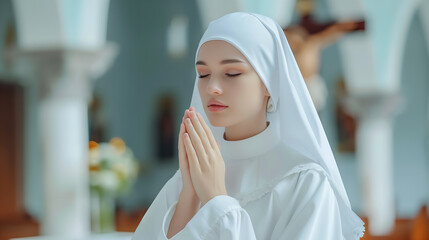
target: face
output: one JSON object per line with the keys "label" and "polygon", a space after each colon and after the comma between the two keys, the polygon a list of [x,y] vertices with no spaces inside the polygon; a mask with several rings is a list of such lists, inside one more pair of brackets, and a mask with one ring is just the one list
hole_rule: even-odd
{"label": "face", "polygon": [[[240,51],[230,44],[224,41],[218,40],[212,40],[204,43],[200,48],[198,53],[196,67],[198,75],[198,88],[204,108],[206,114],[211,124],[217,127],[228,127],[246,121],[250,122],[255,119],[265,118],[266,108],[269,93],[259,76],[245,57]],[[209,107],[210,100],[218,101],[228,107],[224,108]]]}

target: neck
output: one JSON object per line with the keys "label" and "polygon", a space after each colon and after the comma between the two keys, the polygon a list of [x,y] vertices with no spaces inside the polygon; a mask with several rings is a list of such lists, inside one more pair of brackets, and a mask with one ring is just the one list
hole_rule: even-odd
{"label": "neck", "polygon": [[252,121],[241,122],[237,124],[230,126],[225,127],[225,131],[224,136],[225,140],[230,141],[237,141],[252,137],[260,133],[265,130],[268,125],[268,121],[267,123],[264,115],[263,118],[254,120]]}

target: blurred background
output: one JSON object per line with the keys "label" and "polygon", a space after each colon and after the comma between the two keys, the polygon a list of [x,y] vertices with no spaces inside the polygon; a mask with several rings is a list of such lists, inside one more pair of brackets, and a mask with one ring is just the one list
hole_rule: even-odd
{"label": "blurred background", "polygon": [[0,0],[0,240],[21,237],[40,236],[36,239],[72,239],[129,239],[149,206],[165,183],[178,170],[177,143],[179,127],[184,110],[189,107],[195,79],[194,57],[199,41],[209,22],[229,12],[242,11],[256,12],[273,18],[282,26],[305,80],[331,145],[353,209],[366,223],[365,239],[429,239],[428,199],[429,189],[429,0],[419,0],[156,0],[111,0]]}

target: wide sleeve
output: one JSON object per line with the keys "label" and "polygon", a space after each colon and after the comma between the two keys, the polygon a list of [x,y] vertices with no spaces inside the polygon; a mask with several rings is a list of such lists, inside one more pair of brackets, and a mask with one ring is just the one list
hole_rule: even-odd
{"label": "wide sleeve", "polygon": [[311,239],[326,239],[339,240],[344,239],[342,235],[341,220],[338,203],[327,176],[322,170],[305,170],[297,174],[296,186],[292,196],[288,197],[285,205],[291,204],[291,208],[286,208],[288,213],[284,212],[275,225],[271,239],[273,240],[284,239],[294,239],[298,240]]}
{"label": "wide sleeve", "polygon": [[[201,208],[181,231],[171,238],[171,240],[203,240],[216,240],[220,239],[225,240],[256,240],[254,231],[251,220],[247,212],[243,209],[235,198],[225,195],[219,195],[210,200]],[[172,217],[168,216],[168,220]]]}
{"label": "wide sleeve", "polygon": [[167,239],[166,234],[169,226],[165,226],[164,222],[167,217],[170,213],[172,209],[176,204],[181,190],[181,177],[180,170],[177,170],[174,176],[167,181],[156,197],[143,217],[138,226],[132,237],[132,240],[143,240],[147,239],[156,240],[163,240]]}

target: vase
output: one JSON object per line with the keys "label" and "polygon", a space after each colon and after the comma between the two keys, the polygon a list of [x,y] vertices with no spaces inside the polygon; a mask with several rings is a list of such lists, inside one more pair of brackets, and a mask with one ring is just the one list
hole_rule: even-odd
{"label": "vase", "polygon": [[97,233],[106,233],[115,231],[115,199],[114,195],[98,189],[96,190],[91,190],[91,228],[92,232]]}

